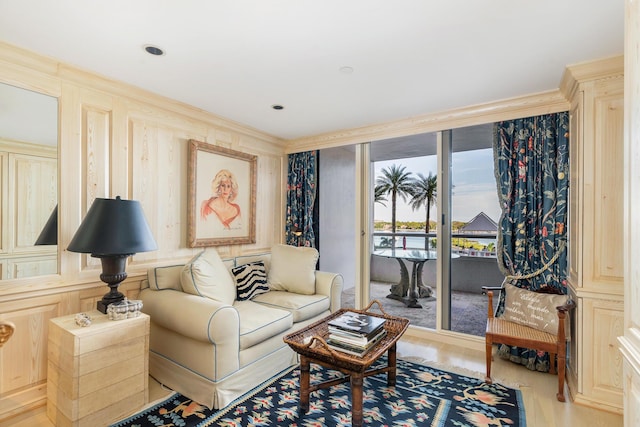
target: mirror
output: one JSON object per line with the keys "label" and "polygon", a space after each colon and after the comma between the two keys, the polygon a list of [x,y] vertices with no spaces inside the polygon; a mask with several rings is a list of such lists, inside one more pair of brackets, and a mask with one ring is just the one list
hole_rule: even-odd
{"label": "mirror", "polygon": [[0,84],[0,280],[15,279],[58,273],[57,248],[58,156],[58,98],[5,84]]}

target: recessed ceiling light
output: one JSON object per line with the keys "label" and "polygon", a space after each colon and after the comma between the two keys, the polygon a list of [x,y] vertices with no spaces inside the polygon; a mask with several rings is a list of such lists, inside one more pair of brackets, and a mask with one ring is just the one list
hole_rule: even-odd
{"label": "recessed ceiling light", "polygon": [[156,56],[160,56],[164,55],[164,51],[160,48],[156,46],[150,45],[145,45],[144,48],[146,52],[152,55]]}
{"label": "recessed ceiling light", "polygon": [[283,110],[284,108],[284,106],[277,104],[275,104],[271,106],[274,110]]}
{"label": "recessed ceiling light", "polygon": [[352,74],[354,71],[353,67],[348,66],[344,66],[339,69],[339,71],[343,74]]}

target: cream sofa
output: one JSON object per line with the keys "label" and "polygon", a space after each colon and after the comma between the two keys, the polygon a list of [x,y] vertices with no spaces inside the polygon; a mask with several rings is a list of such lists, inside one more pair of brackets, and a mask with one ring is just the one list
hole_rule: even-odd
{"label": "cream sofa", "polygon": [[[161,383],[209,408],[222,408],[247,391],[281,371],[298,362],[297,356],[283,341],[283,336],[323,317],[340,308],[340,298],[343,282],[342,275],[314,270],[319,255],[315,249],[276,245],[269,254],[242,256],[221,261],[214,249],[208,249],[184,265],[151,268],[140,295],[143,305],[142,311],[151,316],[149,374]],[[238,300],[233,272],[240,265],[261,266],[261,260],[270,290],[246,300]]]}

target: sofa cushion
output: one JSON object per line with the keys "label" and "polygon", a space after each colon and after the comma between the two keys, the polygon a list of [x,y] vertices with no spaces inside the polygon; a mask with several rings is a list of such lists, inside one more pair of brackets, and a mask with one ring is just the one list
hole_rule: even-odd
{"label": "sofa cushion", "polygon": [[286,310],[292,313],[294,323],[310,319],[329,310],[330,306],[330,299],[328,296],[319,294],[309,295],[298,294],[285,291],[271,291],[253,298],[254,302],[268,306]]}
{"label": "sofa cushion", "polygon": [[[558,328],[558,316],[555,307],[563,305],[567,302],[568,296],[535,292],[520,288],[510,284],[505,284],[505,302],[504,311],[502,318],[509,321],[553,334],[557,334]],[[570,335],[569,331],[565,328],[567,335]]]}
{"label": "sofa cushion", "polygon": [[231,275],[215,249],[209,248],[197,255],[183,267],[181,275],[181,284],[184,292],[209,298],[230,305],[235,301],[236,293],[235,283]]}
{"label": "sofa cushion", "polygon": [[268,281],[269,285],[272,290],[282,290],[300,294],[310,295],[315,293],[315,270],[318,257],[318,252],[315,248],[305,247],[297,247],[285,245],[276,245],[272,248],[271,261],[271,267],[268,273]]}
{"label": "sofa cushion", "polygon": [[149,287],[154,290],[159,290],[172,289],[182,291],[181,280],[181,273],[183,269],[184,265],[175,265],[173,266],[168,266],[156,267],[148,269],[147,277],[149,282]]}
{"label": "sofa cushion", "polygon": [[264,264],[262,261],[258,261],[235,267],[231,270],[235,280],[236,284],[237,300],[243,301],[251,299],[255,296],[269,291],[269,288],[267,284],[267,276]]}
{"label": "sofa cushion", "polygon": [[268,274],[270,269],[271,259],[271,253],[260,253],[262,254],[257,254],[237,256],[235,259],[235,266],[241,266],[241,265],[260,261],[264,263],[265,269]]}
{"label": "sofa cushion", "polygon": [[240,350],[246,349],[284,332],[291,328],[293,324],[292,314],[288,311],[266,306],[248,300],[246,301],[235,301],[234,306],[238,312],[240,321]]}

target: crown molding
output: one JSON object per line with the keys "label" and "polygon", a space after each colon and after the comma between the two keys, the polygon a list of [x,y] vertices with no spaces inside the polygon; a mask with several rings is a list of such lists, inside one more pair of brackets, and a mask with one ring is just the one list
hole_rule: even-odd
{"label": "crown molding", "polygon": [[586,82],[623,76],[624,70],[624,57],[620,55],[593,61],[585,62],[567,66],[560,83],[560,92],[569,99],[573,99],[575,93],[579,88],[580,85]]}
{"label": "crown molding", "polygon": [[565,111],[569,110],[570,103],[558,89],[520,97],[512,98],[446,111],[423,115],[396,121],[350,129],[292,140],[288,141],[285,151],[289,153],[361,143],[385,139],[488,123],[498,121]]}

